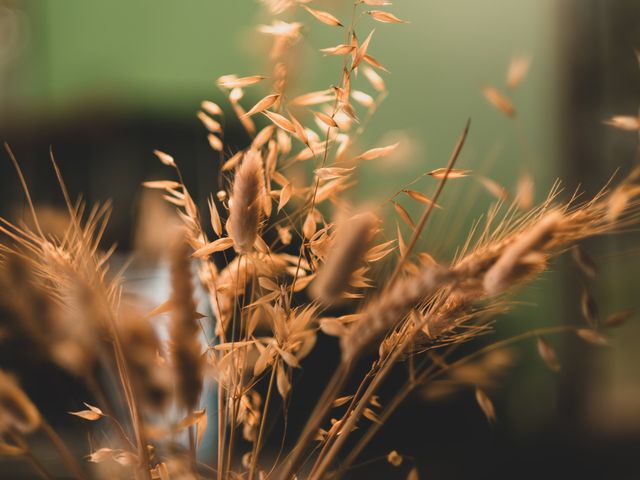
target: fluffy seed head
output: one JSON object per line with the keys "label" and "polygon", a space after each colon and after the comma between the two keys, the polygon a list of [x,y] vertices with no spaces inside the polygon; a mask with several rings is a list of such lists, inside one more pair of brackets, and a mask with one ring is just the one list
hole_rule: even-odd
{"label": "fluffy seed head", "polygon": [[233,185],[231,198],[229,204],[230,212],[227,227],[230,236],[233,240],[235,250],[239,253],[246,253],[251,251],[259,231],[261,216],[262,198],[265,186],[264,181],[263,163],[260,153],[255,150],[250,150],[245,153],[243,161],[237,169]]}
{"label": "fluffy seed head", "polygon": [[340,295],[348,289],[350,280],[353,274],[361,265],[369,243],[375,232],[378,220],[374,214],[366,212],[356,215],[346,221],[342,222],[337,231],[334,246],[311,289],[311,294],[317,299],[325,303],[332,303],[339,299]]}
{"label": "fluffy seed head", "polygon": [[200,331],[197,319],[196,306],[194,300],[194,290],[191,277],[190,249],[184,237],[180,236],[176,241],[171,255],[171,286],[172,290],[171,301],[172,312],[170,328],[170,332],[172,343],[171,355],[177,379],[177,394],[180,404],[189,410],[196,407],[202,390],[203,378],[203,361],[201,353],[201,345],[198,339]]}
{"label": "fluffy seed head", "polygon": [[129,371],[136,391],[145,404],[154,410],[159,411],[165,406],[169,398],[172,387],[172,378],[170,370],[164,365],[160,354],[161,348],[156,334],[152,327],[146,319],[132,312],[128,312],[119,319],[118,333],[127,362]]}

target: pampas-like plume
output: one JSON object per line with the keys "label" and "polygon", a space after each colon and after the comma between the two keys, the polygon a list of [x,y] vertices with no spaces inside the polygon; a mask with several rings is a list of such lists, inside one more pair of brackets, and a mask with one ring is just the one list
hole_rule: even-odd
{"label": "pampas-like plume", "polygon": [[17,431],[23,434],[31,433],[39,427],[41,423],[41,417],[38,410],[23,390],[18,385],[12,377],[0,369],[0,433],[12,431]]}
{"label": "pampas-like plume", "polygon": [[134,313],[127,312],[119,319],[118,332],[127,363],[128,370],[137,393],[143,400],[145,405],[154,410],[159,411],[166,405],[169,398],[172,386],[172,378],[170,370],[166,367],[160,354],[161,348],[156,334],[148,320]]}
{"label": "pampas-like plume", "polygon": [[[20,325],[35,344],[47,352],[53,360],[61,367],[75,375],[83,376],[90,372],[97,360],[95,326],[98,309],[92,304],[92,291],[78,279],[74,277],[74,282],[69,284],[68,291],[61,291],[38,277],[43,274],[36,271],[37,265],[23,258],[17,253],[9,252],[4,259],[3,278],[4,286],[2,295],[3,299],[16,314],[21,321]],[[52,276],[49,280],[61,281],[58,277]]]}
{"label": "pampas-like plume", "polygon": [[[494,238],[492,242],[479,247],[448,268],[437,266],[426,267],[419,275],[403,278],[385,290],[379,298],[368,304],[359,320],[341,340],[343,360],[349,361],[358,355],[372,342],[395,327],[417,304],[428,301],[431,296],[444,287],[451,286],[456,295],[462,295],[464,305],[495,296],[524,282],[545,269],[547,257],[556,254],[580,240],[620,229],[637,221],[638,205],[628,207],[627,216],[612,221],[607,218],[609,196],[602,192],[591,201],[580,206],[549,211],[544,207],[534,216],[500,238]],[[454,322],[460,315],[454,315],[444,307],[428,315],[424,326],[432,342],[456,326]],[[461,302],[448,302],[458,310]]]}
{"label": "pampas-like plume", "polygon": [[265,184],[262,158],[258,151],[251,149],[246,152],[242,162],[236,171],[232,189],[232,193],[229,205],[230,212],[227,227],[228,232],[234,243],[235,250],[239,253],[247,253],[251,251],[256,240],[261,220],[262,200]]}
{"label": "pampas-like plume", "polygon": [[198,339],[200,331],[194,299],[194,289],[191,276],[190,248],[182,235],[177,237],[171,256],[171,286],[172,290],[171,301],[172,314],[171,318],[170,331],[172,342],[171,354],[176,376],[177,387],[176,391],[180,404],[187,409],[194,409],[198,403],[203,384],[203,357],[201,353],[201,345]]}
{"label": "pampas-like plume", "polygon": [[369,243],[375,232],[376,227],[379,221],[375,215],[367,212],[356,215],[340,225],[332,248],[325,263],[311,289],[311,295],[325,304],[335,303],[348,288],[352,275],[361,265]]}

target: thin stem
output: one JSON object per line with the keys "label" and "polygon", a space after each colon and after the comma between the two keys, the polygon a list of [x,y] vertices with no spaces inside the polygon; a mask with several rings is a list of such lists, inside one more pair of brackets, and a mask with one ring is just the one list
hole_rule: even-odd
{"label": "thin stem", "polygon": [[87,478],[83,470],[64,442],[61,438],[44,418],[41,420],[41,428],[57,450],[69,469],[76,479],[87,480]]}
{"label": "thin stem", "polygon": [[[370,379],[373,378],[379,366],[377,361],[368,372],[360,383],[344,414],[343,413],[342,419],[348,418],[357,403],[360,396]],[[326,439],[322,448],[311,471],[311,476],[319,466],[322,459],[331,446],[337,435],[338,435],[339,429],[335,429]]]}
{"label": "thin stem", "polygon": [[336,474],[337,479],[356,460],[370,441],[398,407],[409,395],[413,391],[419,386],[424,384],[427,380],[431,381],[452,369],[460,366],[490,352],[535,336],[546,335],[565,332],[577,329],[579,327],[567,326],[561,326],[557,327],[548,327],[532,330],[489,345],[450,364],[440,369],[431,376],[437,365],[433,364],[422,372],[413,382],[408,382],[394,397],[380,417],[381,423],[372,423],[366,433],[350,451]]}
{"label": "thin stem", "polygon": [[262,443],[262,439],[264,430],[270,401],[274,382],[278,365],[277,361],[272,368],[267,391],[264,408],[262,414],[260,425],[257,438],[251,460],[250,470],[248,480],[253,480],[257,464],[257,459],[261,449]]}
{"label": "thin stem", "polygon": [[224,438],[226,430],[225,425],[225,417],[224,413],[225,409],[224,392],[223,393],[224,388],[222,384],[218,382],[217,394],[218,402],[217,400],[218,416],[218,448],[217,463],[218,461],[217,470],[217,479],[222,480],[223,476],[224,462]]}
{"label": "thin stem", "polygon": [[123,427],[117,419],[114,413],[114,411],[102,386],[95,378],[94,376],[89,374],[85,376],[85,381],[96,397],[106,417],[111,421],[124,444],[128,444],[131,448],[135,448],[135,444],[128,437]]}
{"label": "thin stem", "polygon": [[28,205],[35,225],[42,239],[46,238],[45,237],[40,225],[33,202],[24,177],[22,171],[16,158],[7,141],[4,145],[6,151],[17,173],[27,200]]}
{"label": "thin stem", "polygon": [[54,477],[48,471],[45,467],[33,454],[30,449],[26,451],[25,456],[29,461],[41,477],[47,480],[53,480]]}
{"label": "thin stem", "polygon": [[325,389],[321,397],[314,408],[296,445],[290,454],[290,458],[285,461],[285,468],[279,478],[286,479],[291,478],[301,465],[310,442],[314,439],[323,420],[330,409],[333,401],[337,396],[348,377],[351,367],[351,363],[344,362],[339,365],[330,382]]}
{"label": "thin stem", "polygon": [[191,465],[193,472],[197,474],[197,468],[196,445],[196,440],[195,429],[194,425],[190,425],[188,429],[188,439],[189,443],[190,459]]}
{"label": "thin stem", "polygon": [[392,286],[402,270],[404,264],[414,247],[427,221],[435,207],[438,199],[445,185],[451,171],[455,165],[467,137],[471,120],[468,118],[464,129],[457,142],[451,155],[444,175],[440,181],[433,197],[415,227],[405,250],[397,264],[394,271],[389,280],[388,286]]}
{"label": "thin stem", "polygon": [[402,341],[398,341],[397,344],[383,360],[383,365],[374,377],[356,407],[354,408],[349,417],[345,417],[345,424],[340,429],[340,434],[318,467],[315,474],[310,477],[310,480],[320,479],[331,464],[334,458],[340,450],[355,427],[364,410],[375,393],[378,387],[390,372],[392,368],[412,341],[414,337],[421,329],[427,321],[428,316],[425,316],[424,320],[414,326],[412,330],[408,332]]}

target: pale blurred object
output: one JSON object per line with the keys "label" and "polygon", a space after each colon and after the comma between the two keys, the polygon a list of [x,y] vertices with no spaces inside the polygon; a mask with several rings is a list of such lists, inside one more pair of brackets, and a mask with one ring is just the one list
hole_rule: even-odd
{"label": "pale blurred object", "polygon": [[174,209],[164,200],[158,191],[147,189],[142,189],[138,207],[138,216],[134,236],[134,249],[137,262],[147,265],[157,264],[165,255],[170,241],[172,237],[171,232],[179,225],[177,216]]}

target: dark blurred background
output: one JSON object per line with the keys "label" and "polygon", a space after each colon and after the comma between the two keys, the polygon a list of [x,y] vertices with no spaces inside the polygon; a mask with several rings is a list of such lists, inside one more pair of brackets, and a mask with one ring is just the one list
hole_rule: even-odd
{"label": "dark blurred background", "polygon": [[[634,47],[640,47],[640,3],[636,0],[464,0],[400,1],[392,10],[411,24],[378,27],[371,51],[394,73],[384,78],[391,93],[365,137],[375,145],[400,136],[408,147],[405,154],[363,169],[358,196],[385,195],[422,172],[442,166],[467,116],[474,121],[460,167],[474,169],[512,188],[523,169],[532,173],[536,181],[536,199],[541,200],[556,177],[561,177],[570,192],[580,183],[588,193],[595,193],[618,168],[626,173],[637,160],[638,135],[607,128],[601,121],[616,114],[636,115],[640,101],[640,71]],[[263,48],[257,44],[252,25],[267,21],[257,1],[86,0],[42,1],[0,0],[0,139],[10,144],[24,170],[33,198],[39,205],[62,206],[62,198],[48,159],[51,147],[73,197],[82,193],[88,202],[113,200],[113,215],[105,242],[118,242],[124,255],[131,250],[140,182],[171,175],[151,153],[156,148],[175,156],[185,175],[186,182],[202,207],[209,192],[218,190],[217,159],[195,114],[202,100],[210,99],[226,106],[215,87],[215,79],[224,73],[251,74],[267,71]],[[392,448],[414,460],[424,478],[567,478],[640,479],[637,453],[640,449],[640,328],[635,320],[615,331],[612,349],[594,349],[571,337],[552,338],[563,365],[560,375],[549,372],[538,358],[532,341],[520,345],[513,365],[493,395],[500,421],[489,426],[476,405],[471,389],[440,402],[426,402],[419,392],[385,426],[361,461],[385,456]],[[90,400],[82,385],[49,366],[18,341],[9,339],[0,346],[0,367],[15,371],[50,421],[66,433],[71,424],[64,411],[81,409],[79,398]],[[557,271],[523,293],[522,300],[532,303],[502,316],[497,333],[504,337],[536,326],[578,322],[581,282],[571,262],[559,261]],[[591,288],[603,314],[638,306],[638,233],[590,242],[584,246],[599,264],[599,273]],[[530,74],[514,96],[518,113],[515,121],[504,118],[482,98],[481,85],[500,84],[512,56],[529,55],[533,60]],[[326,338],[306,363],[292,405],[305,405],[315,399],[330,371],[325,360],[336,345]],[[14,218],[25,208],[20,186],[7,157],[0,165],[0,209],[3,216]],[[492,200],[475,185],[476,207],[434,219],[434,232],[453,222],[460,223],[459,245],[469,224]],[[300,84],[307,90],[321,89],[335,80],[336,74],[319,55],[305,65]],[[382,459],[353,470],[350,478],[394,478],[398,473]],[[334,32],[313,25],[309,32],[309,51],[337,43]],[[29,469],[0,459],[0,478],[29,478]],[[429,234],[425,246],[445,258],[454,251],[448,240]],[[242,147],[248,139],[232,121],[225,134],[231,145]],[[322,8],[341,13],[348,1],[327,0]],[[302,423],[306,409],[292,406],[290,425]],[[450,200],[469,193],[451,187]],[[82,434],[77,442],[79,452],[86,453]],[[391,394],[395,385],[389,385],[381,397]],[[261,95],[245,100],[250,107]]]}

